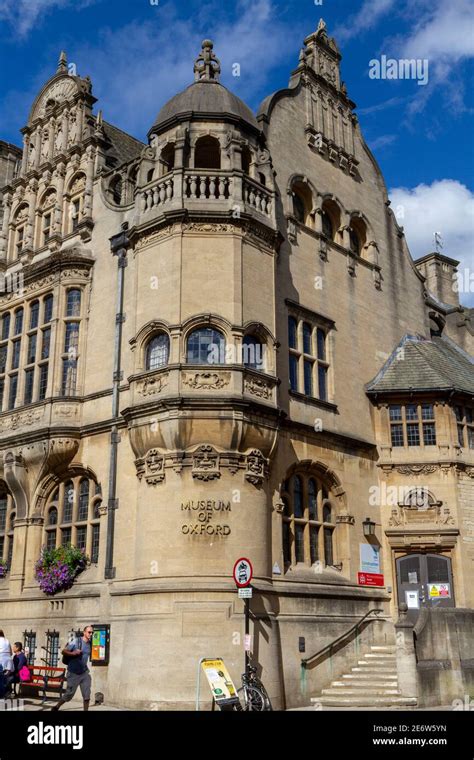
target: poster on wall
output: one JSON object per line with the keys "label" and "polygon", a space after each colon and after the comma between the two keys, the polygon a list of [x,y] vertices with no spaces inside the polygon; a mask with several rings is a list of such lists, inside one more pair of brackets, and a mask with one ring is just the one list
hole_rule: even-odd
{"label": "poster on wall", "polygon": [[409,591],[411,590],[405,590],[405,598],[408,609],[419,609],[420,606],[418,590]]}
{"label": "poster on wall", "polygon": [[92,665],[109,665],[110,636],[110,625],[104,624],[95,624],[92,637],[91,660]]}
{"label": "poster on wall", "polygon": [[380,574],[380,547],[365,543],[360,545],[360,572],[365,573]]}
{"label": "poster on wall", "polygon": [[450,583],[428,583],[429,594],[429,598],[432,599],[446,598],[450,598],[451,595],[450,590]]}

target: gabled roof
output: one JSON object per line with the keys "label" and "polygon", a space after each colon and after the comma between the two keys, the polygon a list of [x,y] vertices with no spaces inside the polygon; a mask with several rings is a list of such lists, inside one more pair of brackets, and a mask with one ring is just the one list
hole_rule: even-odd
{"label": "gabled roof", "polygon": [[437,390],[442,391],[452,390],[474,394],[474,359],[448,337],[434,337],[427,339],[419,335],[405,335],[377,375],[366,387],[366,392],[371,395],[396,392]]}

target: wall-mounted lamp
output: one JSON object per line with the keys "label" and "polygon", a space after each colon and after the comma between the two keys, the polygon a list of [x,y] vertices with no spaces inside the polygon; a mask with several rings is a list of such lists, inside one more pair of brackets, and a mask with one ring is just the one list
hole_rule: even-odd
{"label": "wall-mounted lamp", "polygon": [[363,522],[363,530],[364,536],[368,537],[373,536],[375,535],[375,531],[376,523],[369,518],[367,517]]}

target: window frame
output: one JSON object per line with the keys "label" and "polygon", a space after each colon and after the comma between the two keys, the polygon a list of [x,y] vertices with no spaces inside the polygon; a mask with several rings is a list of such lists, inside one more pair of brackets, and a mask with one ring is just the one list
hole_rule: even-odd
{"label": "window frame", "polygon": [[[317,471],[296,469],[283,483],[281,491],[282,501],[285,506],[282,513],[282,526],[283,558],[285,571],[291,567],[304,566],[311,567],[318,562],[324,562],[325,566],[334,566],[337,555],[337,547],[335,539],[335,532],[337,525],[334,502],[331,496],[331,489],[326,481]],[[331,510],[331,521],[324,521],[324,510],[329,506]],[[325,543],[330,532],[332,551],[329,556]],[[299,492],[301,510],[296,509],[296,496]],[[298,535],[302,536],[302,545],[297,539]],[[312,504],[315,508],[312,516]],[[317,539],[316,545],[314,541],[315,534]]]}

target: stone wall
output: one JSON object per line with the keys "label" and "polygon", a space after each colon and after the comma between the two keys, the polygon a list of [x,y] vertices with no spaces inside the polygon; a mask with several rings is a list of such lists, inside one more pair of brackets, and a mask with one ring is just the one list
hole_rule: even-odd
{"label": "stone wall", "polygon": [[474,697],[474,610],[470,609],[439,608],[432,610],[424,610],[414,630],[416,643],[419,701],[419,707],[426,707],[440,705],[452,705],[455,700],[462,700],[452,706],[469,703],[468,697]]}

